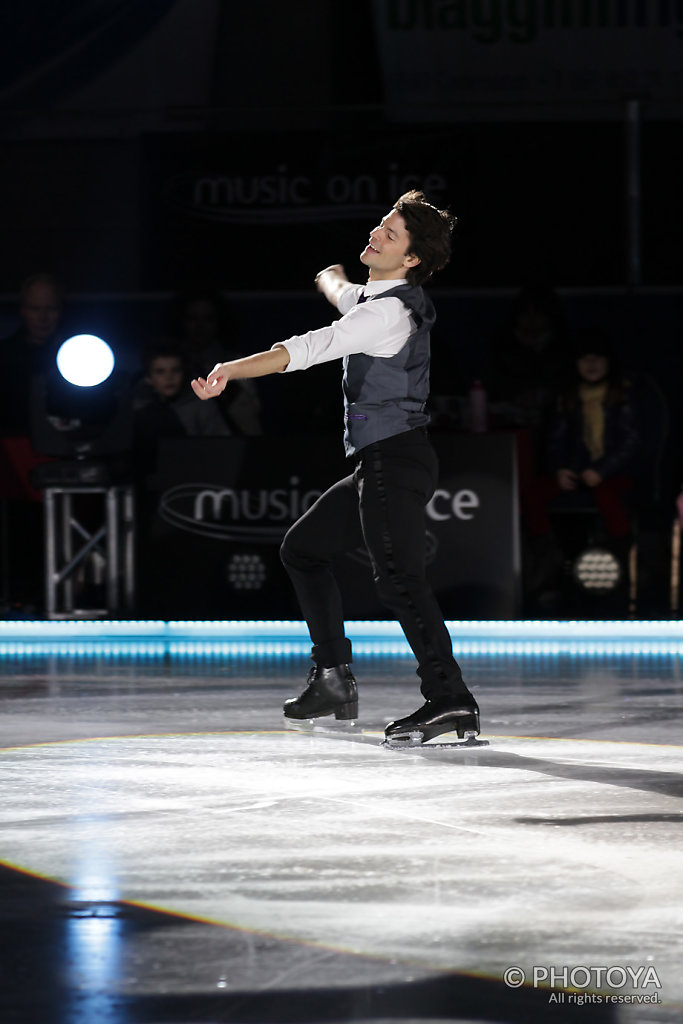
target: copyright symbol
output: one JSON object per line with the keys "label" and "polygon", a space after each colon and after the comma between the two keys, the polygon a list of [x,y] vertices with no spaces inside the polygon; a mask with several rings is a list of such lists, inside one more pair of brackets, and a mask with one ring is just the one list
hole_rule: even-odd
{"label": "copyright symbol", "polygon": [[511,988],[517,988],[522,986],[525,981],[525,972],[521,967],[514,966],[506,969],[504,973],[504,981],[507,986]]}

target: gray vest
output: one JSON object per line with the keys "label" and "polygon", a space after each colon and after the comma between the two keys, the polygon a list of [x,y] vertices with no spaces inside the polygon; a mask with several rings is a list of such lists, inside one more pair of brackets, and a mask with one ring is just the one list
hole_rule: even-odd
{"label": "gray vest", "polygon": [[345,424],[344,443],[347,456],[352,455],[371,443],[426,425],[430,419],[424,408],[429,394],[430,330],[435,320],[434,306],[421,287],[401,285],[366,301],[374,301],[393,296],[400,298],[410,311],[413,326],[408,339],[401,351],[389,358],[375,357],[363,354],[354,354],[344,357],[343,389],[345,408]]}

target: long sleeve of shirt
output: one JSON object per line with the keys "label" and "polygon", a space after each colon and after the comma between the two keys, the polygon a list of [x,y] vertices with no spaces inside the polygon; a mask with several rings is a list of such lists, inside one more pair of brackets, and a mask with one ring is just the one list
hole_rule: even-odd
{"label": "long sleeve of shirt", "polygon": [[[306,369],[314,365],[357,353],[383,358],[388,358],[398,353],[407,341],[412,329],[411,313],[398,297],[381,298],[382,292],[396,287],[401,281],[373,282],[364,287],[349,283],[337,301],[342,317],[328,326],[276,343],[286,348],[290,356],[290,361],[284,372]],[[366,300],[359,305],[358,298],[365,291]]]}

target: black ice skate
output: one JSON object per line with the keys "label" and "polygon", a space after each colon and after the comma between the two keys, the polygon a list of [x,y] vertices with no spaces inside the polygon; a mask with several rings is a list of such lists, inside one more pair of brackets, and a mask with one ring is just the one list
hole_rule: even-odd
{"label": "black ice skate", "polygon": [[488,742],[475,739],[479,733],[479,709],[475,701],[459,703],[454,698],[444,698],[427,702],[419,709],[409,716],[390,723],[385,730],[385,741],[386,745],[401,746],[420,745],[441,734],[456,731],[458,739],[466,741],[461,746],[473,746],[488,745]]}
{"label": "black ice skate", "polygon": [[358,717],[358,699],[356,681],[347,664],[330,667],[314,666],[309,671],[306,688],[300,696],[286,701],[283,708],[285,717],[298,720],[312,719],[334,714],[336,719],[350,722]]}

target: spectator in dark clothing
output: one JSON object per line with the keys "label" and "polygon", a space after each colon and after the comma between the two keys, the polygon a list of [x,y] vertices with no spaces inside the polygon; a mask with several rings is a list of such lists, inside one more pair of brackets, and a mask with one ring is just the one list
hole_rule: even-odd
{"label": "spectator in dark clothing", "polygon": [[[547,501],[565,492],[584,490],[593,494],[608,534],[613,537],[625,537],[629,532],[629,518],[623,503],[623,494],[633,486],[632,475],[640,440],[635,411],[629,397],[629,385],[621,375],[608,338],[600,331],[585,331],[575,347],[576,375],[570,387],[560,395],[548,438],[549,467],[553,476],[540,482]],[[549,532],[550,526],[546,508],[532,507],[530,527],[534,533]]]}
{"label": "spectator in dark clothing", "polygon": [[581,332],[574,347],[575,369],[572,382],[559,394],[547,441],[549,475],[533,480],[522,492],[522,504],[526,528],[530,542],[530,555],[538,564],[530,576],[539,584],[557,563],[559,556],[558,542],[552,527],[551,512],[554,505],[592,499],[605,532],[619,555],[624,558],[630,537],[630,519],[625,496],[632,488],[640,440],[639,428],[628,381],[622,376],[614,350],[607,335],[596,328]]}
{"label": "spectator in dark clothing", "polygon": [[548,424],[553,412],[554,397],[571,364],[564,312],[558,296],[550,286],[530,283],[519,291],[506,318],[492,338],[488,361],[482,373],[482,382],[488,395],[488,415],[490,426],[516,430],[517,474],[520,493],[536,478],[545,471],[545,449]]}
{"label": "spectator in dark clothing", "polygon": [[62,288],[50,273],[37,273],[26,279],[21,286],[19,298],[20,326],[15,332],[0,341],[0,440],[3,467],[12,466],[18,469],[17,475],[4,473],[0,483],[2,529],[7,538],[0,569],[3,596],[12,609],[11,614],[35,614],[42,602],[44,583],[43,507],[39,496],[27,482],[36,459],[29,442],[31,435],[31,394],[33,377],[45,372],[62,338],[60,331],[63,309]]}
{"label": "spectator in dark clothing", "polygon": [[25,437],[30,435],[30,400],[31,380],[35,374],[44,372],[49,359],[55,356],[59,337],[59,328],[63,311],[63,292],[56,279],[49,273],[38,273],[26,279],[21,286],[19,311],[21,319],[21,325],[18,330],[0,342],[0,433],[4,436]]}
{"label": "spectator in dark clothing", "polygon": [[161,343],[147,350],[143,357],[144,378],[133,397],[134,421],[133,467],[136,479],[138,546],[138,601],[143,614],[155,616],[169,614],[165,596],[167,560],[160,555],[158,506],[160,494],[156,475],[160,443],[166,439],[196,437],[226,437],[231,433],[214,403],[197,402],[188,385],[189,375],[183,352],[172,343]]}
{"label": "spectator in dark clothing", "polygon": [[[190,378],[206,373],[207,369],[226,359],[226,352],[229,358],[237,358],[244,353],[236,352],[231,342],[233,332],[229,320],[228,308],[220,295],[201,290],[188,291],[177,298],[173,306],[167,327],[168,334],[175,340],[182,351]],[[217,404],[231,434],[254,436],[263,434],[260,399],[254,381],[246,380],[237,382],[236,386],[222,395]]]}
{"label": "spectator in dark clothing", "polygon": [[488,362],[483,378],[496,425],[536,428],[541,424],[568,364],[568,350],[565,320],[561,304],[555,292],[548,286],[535,284],[524,287],[517,295],[506,319],[492,339]]}

